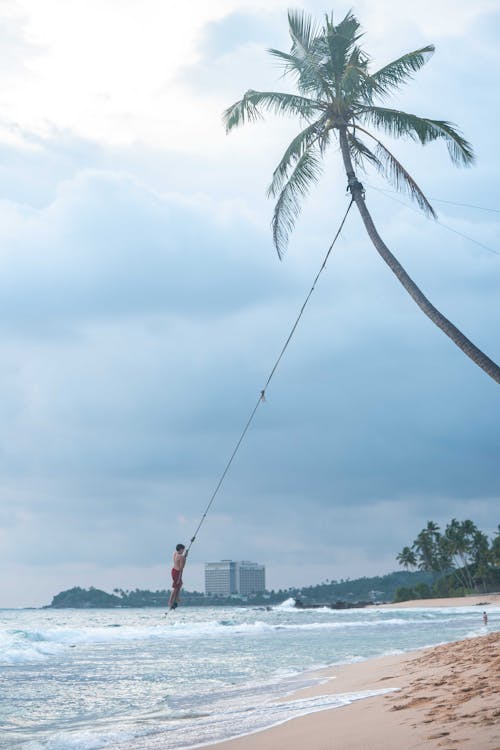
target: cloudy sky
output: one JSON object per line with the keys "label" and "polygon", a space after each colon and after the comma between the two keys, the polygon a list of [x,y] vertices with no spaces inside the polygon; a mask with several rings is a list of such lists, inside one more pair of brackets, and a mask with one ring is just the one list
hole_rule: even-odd
{"label": "cloudy sky", "polygon": [[[275,119],[225,136],[220,113],[248,90],[284,87],[267,47],[289,48],[284,0],[197,0],[175,4],[148,0],[0,0],[0,469],[0,606],[38,606],[69,586],[166,588],[173,546],[192,534],[310,285],[346,206],[345,181],[334,149],[326,163],[325,176],[308,200],[283,263],[276,258],[270,233],[271,203],[264,197],[271,173],[298,125]],[[491,535],[499,521],[499,389],[421,314],[376,254],[353,211],[303,320],[193,549],[186,576],[187,589],[203,589],[203,562],[227,557],[266,563],[268,588],[313,584],[327,579],[384,573],[396,569],[395,555],[428,521],[471,518]],[[492,358],[500,361],[500,199],[497,137],[500,11],[497,0],[424,0],[418,4],[360,0],[353,7],[366,32],[364,43],[376,66],[431,42],[437,53],[393,104],[416,113],[457,122],[478,153],[474,169],[453,168],[444,146],[393,145],[435,206],[441,223],[430,222],[372,174],[364,175],[368,203],[384,239],[434,303]],[[300,6],[318,16],[330,7],[312,0]],[[339,20],[352,5],[341,1],[333,9]]]}

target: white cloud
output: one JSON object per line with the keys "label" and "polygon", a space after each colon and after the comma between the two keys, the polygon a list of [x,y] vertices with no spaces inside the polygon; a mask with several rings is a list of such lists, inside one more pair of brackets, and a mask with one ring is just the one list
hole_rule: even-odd
{"label": "white cloud", "polygon": [[[286,3],[279,0],[267,4],[237,0],[219,0],[209,3],[196,0],[186,5],[166,3],[161,0],[138,1],[56,0],[19,0],[16,4],[10,3],[4,17],[5,28],[16,30],[9,43],[16,70],[4,65],[0,88],[3,113],[8,111],[10,124],[47,136],[52,129],[69,130],[79,136],[107,144],[129,144],[141,142],[166,148],[174,144],[177,151],[201,151],[224,140],[220,125],[221,99],[215,91],[231,90],[230,80],[246,89],[245,81],[253,72],[253,86],[258,88],[266,57],[262,41],[252,45],[252,39],[205,67],[201,45],[206,29],[238,13],[258,18],[265,14],[265,25],[278,30],[279,19],[283,28],[278,35],[283,40],[286,34]],[[484,0],[480,3],[452,2],[388,5],[371,1],[361,3],[358,13],[368,34],[367,41],[375,56],[394,57],[407,48],[407,44],[426,43],[435,39],[461,35],[478,20],[495,11],[495,2]],[[204,84],[193,92],[180,75],[187,68]],[[309,3],[313,13],[323,12],[317,3]],[[391,50],[386,47],[388,34],[394,40]],[[270,65],[268,80],[275,79]]]}
{"label": "white cloud", "polygon": [[[417,33],[429,37],[426,43],[454,36],[461,36],[469,32],[474,23],[484,17],[498,12],[497,0],[481,0],[471,3],[466,0],[426,0],[416,3],[406,0],[396,4],[388,0],[360,0],[355,12],[362,21],[364,29],[369,31],[370,37],[378,39],[377,48],[381,45],[382,39],[394,38],[394,34],[397,39],[412,37],[416,40]],[[387,48],[387,40],[383,44]]]}
{"label": "white cloud", "polygon": [[178,72],[198,59],[197,45],[204,26],[225,16],[234,9],[246,4],[232,0],[218,0],[208,3],[197,0],[188,4],[172,4],[157,0],[101,3],[94,0],[48,0],[42,4],[34,0],[18,0],[19,15],[23,18],[22,44],[30,43],[33,51],[24,64],[30,75],[14,78],[10,87],[2,86],[3,111],[8,110],[10,120],[23,128],[47,136],[52,129],[69,130],[81,137],[109,144],[130,144],[137,141],[165,147],[175,144],[176,150],[190,149],[215,137],[220,125],[220,107],[207,96],[191,97],[177,81]]}

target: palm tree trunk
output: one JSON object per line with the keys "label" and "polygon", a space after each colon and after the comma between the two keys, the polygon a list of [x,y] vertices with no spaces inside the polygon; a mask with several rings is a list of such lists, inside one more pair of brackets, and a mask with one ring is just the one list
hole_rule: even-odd
{"label": "palm tree trunk", "polygon": [[500,384],[500,367],[477,347],[453,324],[432,305],[385,244],[378,233],[365,203],[363,188],[355,175],[349,151],[346,132],[345,128],[340,128],[339,133],[341,150],[348,181],[349,189],[359,211],[368,234],[376,249],[403,286],[423,312],[468,356],[492,378]]}
{"label": "palm tree trunk", "polygon": [[456,578],[463,588],[465,589],[469,588],[467,579],[465,575],[462,571],[464,566],[461,567],[461,563],[459,559],[456,563],[456,567],[454,572]]}

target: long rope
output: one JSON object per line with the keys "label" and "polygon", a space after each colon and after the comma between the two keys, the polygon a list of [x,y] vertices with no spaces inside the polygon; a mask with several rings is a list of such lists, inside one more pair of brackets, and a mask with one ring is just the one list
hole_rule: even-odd
{"label": "long rope", "polygon": [[337,231],[328,249],[322,264],[317,274],[286,340],[271,370],[263,389],[260,392],[259,397],[243,429],[232,453],[225,467],[213,492],[187,548],[186,553],[189,551],[219,491],[248,430],[261,403],[265,402],[266,391],[289,344],[293,336],[321,274],[325,268],[330,255],[337,240],[342,230],[353,203],[352,197],[349,205],[344,215]]}

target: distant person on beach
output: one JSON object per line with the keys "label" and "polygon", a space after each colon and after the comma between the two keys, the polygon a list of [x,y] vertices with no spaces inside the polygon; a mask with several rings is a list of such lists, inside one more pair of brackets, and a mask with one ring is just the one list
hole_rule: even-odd
{"label": "distant person on beach", "polygon": [[486,612],[487,611],[483,611],[483,613],[482,617],[484,626],[487,626],[488,624],[488,616]]}
{"label": "distant person on beach", "polygon": [[180,597],[180,592],[183,584],[182,577],[182,573],[186,563],[187,552],[184,544],[177,544],[176,549],[173,555],[173,566],[171,571],[172,579],[172,588],[169,600],[169,609],[175,609],[178,605]]}

